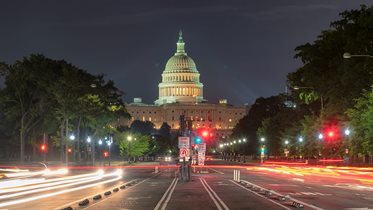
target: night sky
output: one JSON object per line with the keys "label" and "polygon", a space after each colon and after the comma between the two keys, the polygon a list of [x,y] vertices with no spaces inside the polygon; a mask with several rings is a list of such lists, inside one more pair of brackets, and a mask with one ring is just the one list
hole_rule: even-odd
{"label": "night sky", "polygon": [[179,29],[183,30],[187,54],[193,58],[201,75],[201,80],[204,84],[204,97],[210,102],[216,103],[219,98],[227,98],[229,103],[236,104],[253,103],[257,97],[275,95],[284,90],[287,73],[295,70],[301,65],[300,61],[294,59],[294,47],[314,40],[321,30],[328,29],[330,22],[339,18],[338,13],[348,9],[356,9],[361,4],[371,5],[370,1],[352,0],[333,0],[303,1],[267,0],[219,1],[215,0],[177,1],[103,0],[99,1],[95,0],[31,0],[0,0],[0,60],[9,63],[33,53],[40,53],[55,59],[64,59],[73,64],[94,74],[103,73],[107,79],[113,79],[118,87],[126,93],[124,100],[128,102],[134,97],[142,97],[144,102],[151,103],[158,98],[158,85],[166,62],[175,52]]}

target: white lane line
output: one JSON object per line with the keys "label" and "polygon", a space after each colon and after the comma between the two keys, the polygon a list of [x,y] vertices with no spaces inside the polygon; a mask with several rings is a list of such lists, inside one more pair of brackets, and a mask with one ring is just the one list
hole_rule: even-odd
{"label": "white lane line", "polygon": [[164,202],[162,207],[161,210],[165,210],[170,199],[172,194],[173,194],[173,192],[177,184],[178,180],[178,179],[177,177],[176,181],[175,181],[173,186],[167,197],[166,201]]}
{"label": "white lane line", "polygon": [[[100,203],[111,197],[113,196],[108,197],[104,198],[99,201],[97,201],[94,203],[86,207],[80,207],[80,209],[87,209]],[[146,179],[145,179],[131,187],[130,189],[134,188],[135,187],[148,180],[152,178],[154,178],[152,177],[154,176],[150,177]],[[134,179],[128,182],[124,183],[122,183],[121,185],[117,185],[119,186],[132,182],[138,179]],[[129,189],[129,188],[126,187],[124,190],[125,190]],[[94,195],[90,196],[90,198],[94,197],[92,196]],[[77,201],[73,202],[75,203],[79,202]],[[81,199],[78,201],[83,200],[85,199]],[[98,194],[102,194],[104,193],[100,193]],[[116,195],[118,194],[113,194]],[[60,209],[62,208],[57,208]],[[115,188],[114,186],[113,188]],[[95,195],[97,195],[96,193]],[[66,206],[68,206],[67,204]]]}
{"label": "white lane line", "polygon": [[166,191],[163,195],[162,197],[157,204],[154,209],[154,210],[158,210],[160,207],[163,201],[166,197],[166,196],[172,187],[174,183],[175,183],[177,178],[174,178],[170,185]]}
{"label": "white lane line", "polygon": [[[70,206],[81,201],[86,199],[90,199],[99,194],[103,194],[105,192],[109,190],[105,190],[100,193],[96,193],[89,196],[87,196],[85,197],[71,202],[60,206],[54,209],[56,210],[64,208],[68,206]],[[134,181],[138,179],[133,179],[127,182],[123,183],[122,183],[116,186],[112,187],[113,188],[119,187],[118,188],[122,185],[125,185],[126,184]],[[96,202],[95,204],[100,202],[106,199],[102,199],[102,200]],[[94,205],[93,203],[91,206]],[[81,208],[83,208],[82,206]]]}
{"label": "white lane line", "polygon": [[[292,197],[291,200],[295,201],[304,205],[305,206],[307,206],[313,209],[320,210],[325,210],[323,209],[308,203],[306,203],[302,201],[296,199]],[[253,183],[249,182],[245,180],[240,180],[248,184],[250,184],[259,188],[266,189],[262,187]],[[280,194],[280,193],[273,191],[273,193],[279,196],[284,196]]]}
{"label": "white lane line", "polygon": [[227,206],[222,200],[210,186],[204,178],[201,179],[205,182],[206,185],[215,196],[224,208],[225,210],[229,210],[229,208]]}
{"label": "white lane line", "polygon": [[221,206],[219,204],[211,193],[205,185],[206,184],[202,181],[201,177],[200,180],[202,184],[202,185],[208,193],[210,197],[211,198],[218,209],[218,210],[222,210]]}
{"label": "white lane line", "polygon": [[222,207],[226,210],[230,210],[229,209],[227,206],[222,200],[210,186],[204,178],[200,178],[201,182],[203,182],[210,191],[220,203]]}
{"label": "white lane line", "polygon": [[211,168],[208,168],[211,170],[216,172],[220,174],[224,174],[224,173],[215,169]]}
{"label": "white lane line", "polygon": [[240,187],[246,190],[247,191],[252,193],[271,202],[279,206],[285,208],[283,209],[292,210],[292,208],[289,208],[281,204],[269,199],[262,195],[258,193],[252,191],[246,188],[232,180],[230,180],[231,182]]}

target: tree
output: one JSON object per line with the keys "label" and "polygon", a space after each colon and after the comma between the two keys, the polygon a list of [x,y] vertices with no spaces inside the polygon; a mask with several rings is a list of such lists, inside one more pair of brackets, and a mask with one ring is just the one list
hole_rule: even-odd
{"label": "tree", "polygon": [[321,97],[325,103],[325,108],[324,113],[325,117],[344,114],[345,110],[353,105],[353,99],[358,97],[363,89],[368,89],[373,82],[372,71],[373,73],[373,60],[368,58],[363,58],[343,59],[343,53],[348,52],[355,54],[373,54],[372,34],[373,30],[371,26],[373,23],[373,7],[367,7],[363,5],[359,10],[350,10],[340,13],[341,19],[331,23],[331,28],[322,32],[313,43],[309,43],[296,47],[296,58],[300,58],[304,65],[296,71],[289,74],[288,79],[291,86],[301,86],[310,88],[297,91],[297,93],[309,102],[313,100],[321,101]]}
{"label": "tree", "polygon": [[349,140],[348,147],[352,155],[356,155],[360,153],[367,155],[373,155],[373,126],[372,128],[373,122],[373,84],[370,90],[364,90],[359,98],[355,99],[355,103],[353,107],[347,110],[346,113],[350,120],[350,124],[353,129],[352,136]]}
{"label": "tree", "polygon": [[144,134],[150,135],[155,133],[155,126],[152,122],[148,121],[144,121],[137,120],[133,121],[130,127],[130,128],[132,131]]}
{"label": "tree", "polygon": [[274,96],[267,98],[260,98],[256,99],[255,103],[251,107],[249,113],[241,119],[233,129],[231,136],[233,138],[243,138],[243,137],[247,139],[247,145],[245,153],[252,154],[256,154],[259,152],[258,148],[257,129],[262,125],[262,121],[267,118],[273,116],[282,109],[285,105],[284,105],[282,96]]}
{"label": "tree", "polygon": [[20,151],[20,161],[23,162],[25,158],[24,156],[26,136],[30,134],[31,129],[40,124],[44,117],[49,111],[48,107],[49,107],[51,103],[49,94],[44,88],[52,81],[48,81],[45,76],[47,71],[56,67],[56,63],[51,60],[41,55],[31,55],[31,56],[20,61],[16,61],[14,65],[7,65],[3,63],[0,66],[1,75],[4,77],[5,83],[5,88],[1,90],[1,104],[8,123],[14,123],[15,127],[18,131]]}
{"label": "tree", "polygon": [[144,135],[139,133],[129,132],[121,132],[116,134],[114,140],[115,138],[116,142],[119,146],[121,156],[125,156],[125,154],[128,158],[130,162],[132,157],[135,160],[137,156],[138,157],[143,155],[148,151],[149,147],[150,136],[148,135]]}

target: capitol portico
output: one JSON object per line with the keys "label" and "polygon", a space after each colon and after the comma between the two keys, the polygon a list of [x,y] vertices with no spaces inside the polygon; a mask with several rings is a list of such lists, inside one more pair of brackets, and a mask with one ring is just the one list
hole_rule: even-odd
{"label": "capitol portico", "polygon": [[249,107],[244,105],[240,106],[235,106],[228,104],[226,99],[222,99],[217,104],[207,103],[203,96],[203,90],[204,86],[200,81],[200,74],[193,59],[187,55],[185,48],[185,44],[182,34],[180,30],[175,53],[167,62],[164,70],[162,74],[162,82],[158,85],[159,91],[159,97],[154,104],[146,104],[142,102],[141,98],[135,98],[133,102],[126,105],[127,110],[131,116],[130,123],[135,120],[150,121],[159,129],[164,121],[174,130],[179,128],[179,119],[180,115],[184,115],[186,119],[190,119],[194,129],[202,128],[204,127],[213,129],[217,138],[226,137],[242,117],[246,115]]}

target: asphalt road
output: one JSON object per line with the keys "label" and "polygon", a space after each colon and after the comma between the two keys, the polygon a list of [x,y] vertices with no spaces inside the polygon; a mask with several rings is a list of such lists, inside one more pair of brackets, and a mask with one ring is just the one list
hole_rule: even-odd
{"label": "asphalt road", "polygon": [[[343,170],[338,175],[332,169],[325,169],[326,173],[322,170],[318,173],[300,173],[306,169],[277,166],[259,166],[228,165],[220,161],[212,161],[210,166],[195,169],[190,182],[182,182],[178,179],[177,168],[160,168],[159,173],[155,173],[153,167],[149,166],[142,168],[125,168],[121,178],[101,185],[100,182],[112,180],[117,176],[109,176],[96,181],[70,186],[61,184],[60,188],[7,198],[1,197],[12,193],[1,193],[1,181],[0,185],[0,209],[61,209],[69,206],[75,209],[134,209],[138,210],[157,209],[220,209],[296,209],[297,205],[303,205],[303,209],[373,209],[373,185],[369,181],[369,171],[364,173],[364,183],[355,179],[351,172]],[[16,204],[1,207],[3,203],[20,200],[76,188],[83,186],[89,186],[85,188],[48,197]],[[74,171],[72,175],[93,173],[93,170]],[[240,171],[240,182],[234,181],[234,170]],[[86,206],[79,206],[79,202],[87,198],[89,202]],[[100,194],[103,198],[93,201],[93,196]],[[105,174],[114,173],[115,169],[106,169]],[[103,194],[110,190],[110,195]],[[118,188],[117,192],[113,189]]]}

